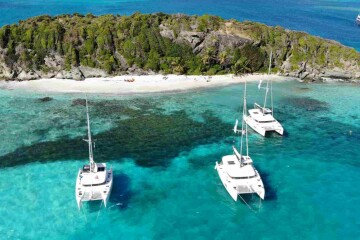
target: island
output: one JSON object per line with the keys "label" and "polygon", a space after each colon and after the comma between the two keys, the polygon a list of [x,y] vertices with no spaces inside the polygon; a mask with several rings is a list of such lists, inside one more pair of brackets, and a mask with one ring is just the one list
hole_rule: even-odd
{"label": "island", "polygon": [[80,80],[87,78],[107,77],[129,75],[169,74],[182,75],[213,75],[266,73],[268,68],[270,52],[272,52],[271,71],[279,75],[297,78],[306,81],[325,81],[329,79],[339,79],[347,81],[360,81],[360,53],[337,42],[310,35],[304,32],[292,31],[278,26],[272,27],[259,23],[247,21],[226,20],[216,16],[207,15],[199,16],[191,16],[180,14],[171,15],[162,13],[150,14],[136,13],[130,16],[109,15],[95,16],[91,14],[83,15],[77,13],[55,16],[45,15],[31,18],[15,24],[3,26],[0,30],[0,80],[29,80],[54,78]]}

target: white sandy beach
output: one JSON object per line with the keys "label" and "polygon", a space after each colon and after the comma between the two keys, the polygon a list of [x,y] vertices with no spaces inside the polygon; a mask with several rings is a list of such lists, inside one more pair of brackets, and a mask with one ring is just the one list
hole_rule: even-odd
{"label": "white sandy beach", "polygon": [[[45,79],[17,82],[19,81],[0,81],[0,87],[4,89],[23,89],[31,91],[67,93],[74,92],[99,93],[124,94],[141,93],[169,92],[170,91],[183,91],[202,88],[224,86],[231,84],[243,83],[246,79],[249,82],[270,79],[277,81],[283,81],[291,79],[289,78],[283,77],[273,74],[274,75],[258,74],[248,74],[250,75],[237,76],[231,75],[207,76],[161,75],[149,75],[135,76],[127,75],[108,78],[89,78],[83,81],[78,81],[66,79]],[[134,82],[128,82],[129,79],[134,79]]]}

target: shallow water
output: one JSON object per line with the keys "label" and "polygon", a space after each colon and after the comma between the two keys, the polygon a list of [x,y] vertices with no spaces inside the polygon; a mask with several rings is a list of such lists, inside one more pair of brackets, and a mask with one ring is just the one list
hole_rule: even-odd
{"label": "shallow water", "polygon": [[[359,207],[360,191],[356,183],[360,181],[359,168],[360,110],[357,105],[360,86],[347,84],[305,84],[290,82],[274,83],[275,103],[275,115],[282,123],[286,131],[285,137],[275,136],[264,138],[250,131],[250,154],[263,179],[266,190],[266,196],[260,207],[258,198],[254,196],[247,199],[256,212],[252,212],[244,203],[233,201],[223,187],[214,168],[215,161],[219,161],[223,155],[230,154],[233,141],[232,127],[241,105],[243,86],[239,85],[173,94],[158,94],[141,96],[89,95],[93,134],[96,141],[95,160],[108,162],[114,169],[114,185],[108,208],[104,208],[100,203],[85,204],[81,213],[77,208],[74,195],[74,188],[77,169],[86,163],[87,151],[86,143],[81,140],[86,136],[85,109],[79,95],[69,94],[47,94],[31,93],[18,90],[0,90],[0,118],[2,122],[0,152],[0,236],[11,239],[38,238],[57,239],[182,239],[186,238],[207,239],[243,238],[264,239],[339,239],[356,239],[360,233]],[[248,102],[261,101],[263,93],[257,91],[256,83],[248,85]],[[54,99],[46,103],[38,100],[48,95]]]}
{"label": "shallow water", "polygon": [[221,16],[227,19],[249,20],[261,22],[273,26],[279,25],[290,29],[304,31],[323,37],[339,41],[344,44],[360,50],[360,27],[355,25],[355,19],[360,10],[360,2],[357,0],[278,0],[271,1],[263,0],[252,1],[246,0],[198,0],[194,1],[186,0],[170,0],[166,1],[158,0],[118,0],[106,1],[94,0],[90,1],[80,0],[64,0],[60,1],[56,0],[34,0],[30,1],[20,0],[0,0],[0,25],[10,24],[29,17],[45,14],[55,15],[76,12],[84,14],[91,13],[98,15],[103,14],[124,14],[128,15],[138,11],[144,13],[164,12],[169,13],[206,14],[212,14]]}

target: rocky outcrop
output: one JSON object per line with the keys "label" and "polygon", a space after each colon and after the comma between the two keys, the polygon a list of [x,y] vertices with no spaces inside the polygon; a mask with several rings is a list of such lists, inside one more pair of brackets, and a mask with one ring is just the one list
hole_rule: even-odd
{"label": "rocky outcrop", "polygon": [[218,52],[222,52],[228,49],[232,49],[239,48],[243,46],[248,43],[252,43],[251,39],[246,38],[233,34],[227,34],[221,31],[203,32],[196,31],[196,28],[190,30],[182,30],[178,33],[176,38],[173,31],[169,25],[161,25],[160,28],[161,29],[160,33],[162,36],[170,39],[176,43],[181,44],[186,44],[191,46],[195,54],[199,54],[203,52],[204,49],[213,48]]}
{"label": "rocky outcrop", "polygon": [[17,79],[21,81],[28,80],[32,80],[39,79],[40,77],[36,72],[29,70],[31,71],[26,70],[22,70],[16,77]]}
{"label": "rocky outcrop", "polygon": [[38,101],[41,102],[48,102],[53,100],[53,98],[51,97],[42,97],[44,98],[39,98]]}
{"label": "rocky outcrop", "polygon": [[80,80],[84,80],[85,78],[84,74],[81,72],[79,68],[73,68],[69,71],[65,70],[59,71],[55,78],[66,79]]}
{"label": "rocky outcrop", "polygon": [[81,78],[82,77],[86,78],[99,77],[106,77],[109,75],[106,72],[100,69],[92,68],[84,66],[81,66],[77,69],[82,73],[78,76]]}
{"label": "rocky outcrop", "polygon": [[293,71],[289,70],[289,62],[284,62],[280,69],[282,72],[278,73],[281,75],[293,77],[298,78],[301,80],[309,82],[318,82],[335,81],[333,80],[348,82],[353,81],[360,80],[360,70],[355,68],[351,69],[343,69],[335,67],[336,68],[324,68],[311,66],[307,66],[307,64],[303,64],[303,65],[298,71]]}
{"label": "rocky outcrop", "polygon": [[0,65],[0,80],[1,78],[6,79],[14,79],[15,77],[15,72],[3,62],[1,62]]}
{"label": "rocky outcrop", "polygon": [[[115,58],[119,61],[120,65],[120,69],[121,71],[125,71],[128,70],[129,66],[126,60],[120,53],[116,51],[115,54]],[[104,73],[106,74],[105,71]]]}

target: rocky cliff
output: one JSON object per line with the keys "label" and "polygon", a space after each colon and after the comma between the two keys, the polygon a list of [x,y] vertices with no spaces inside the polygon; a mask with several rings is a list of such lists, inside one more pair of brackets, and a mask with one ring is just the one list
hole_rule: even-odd
{"label": "rocky cliff", "polygon": [[156,72],[182,74],[212,74],[266,72],[269,60],[269,53],[273,51],[272,72],[295,77],[310,81],[323,81],[331,78],[346,80],[360,80],[360,55],[356,50],[344,46],[339,43],[310,35],[306,33],[287,30],[280,27],[270,27],[259,23],[224,20],[218,17],[206,15],[202,16],[170,15],[159,13],[149,15],[135,14],[131,16],[120,16],[106,15],[97,17],[92,15],[83,16],[78,14],[53,17],[49,16],[41,16],[21,21],[17,24],[4,26],[0,30],[0,79],[15,80],[29,80],[41,78],[60,78],[80,80],[89,77],[102,77],[128,73],[146,74]]}

